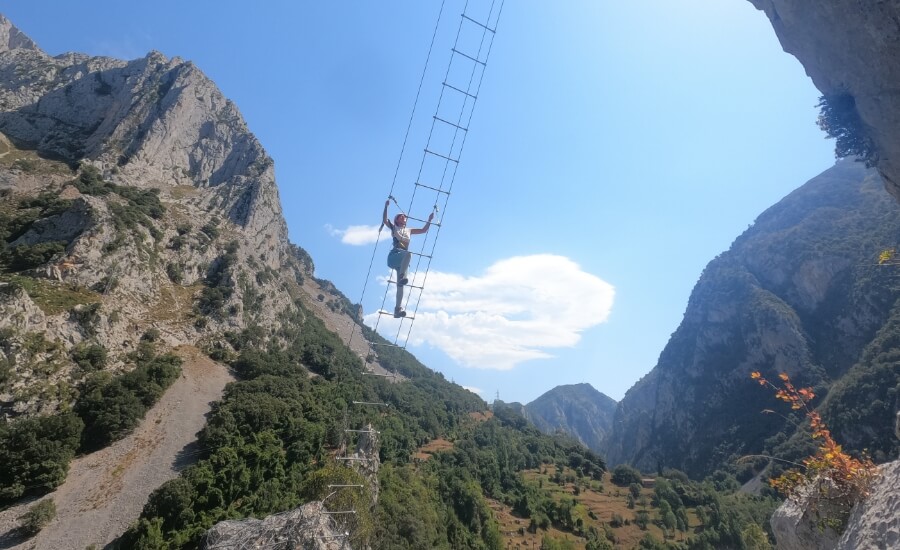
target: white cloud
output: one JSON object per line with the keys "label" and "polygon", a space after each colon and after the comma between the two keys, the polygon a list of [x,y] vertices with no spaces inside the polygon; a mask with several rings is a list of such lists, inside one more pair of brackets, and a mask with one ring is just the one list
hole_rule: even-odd
{"label": "white cloud", "polygon": [[483,392],[484,391],[479,388],[470,386],[461,386],[465,389],[473,393],[478,394],[482,394]]}
{"label": "white cloud", "polygon": [[356,225],[349,226],[345,229],[339,229],[335,228],[328,223],[325,227],[329,234],[335,237],[339,237],[343,244],[358,246],[371,244],[379,240],[384,240],[390,237],[390,231],[379,231],[380,226]]}
{"label": "white cloud", "polygon": [[[582,270],[579,265],[566,257],[554,255],[531,255],[500,260],[488,268],[482,276],[472,277],[432,271],[428,273],[426,287],[416,312],[409,343],[414,346],[427,344],[438,348],[464,366],[489,369],[508,370],[525,361],[553,357],[549,350],[576,346],[583,331],[607,320],[614,300],[614,287],[601,279]],[[379,322],[379,330],[392,337],[397,335],[398,321],[384,315]],[[378,313],[367,315],[367,322],[373,325]],[[406,321],[400,334],[405,336],[410,326]],[[421,284],[417,277],[411,277],[412,285]]]}

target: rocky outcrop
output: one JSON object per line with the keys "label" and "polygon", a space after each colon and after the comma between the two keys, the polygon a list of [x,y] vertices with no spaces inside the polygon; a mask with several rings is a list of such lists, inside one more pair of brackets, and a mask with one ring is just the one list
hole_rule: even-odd
{"label": "rocky outcrop", "polygon": [[900,4],[890,1],[826,0],[815,2],[800,0],[748,0],[755,6],[766,13],[785,51],[797,57],[818,89],[825,95],[849,93],[854,98],[857,110],[879,151],[877,166],[890,193],[900,201],[900,139],[896,131],[900,124]]}
{"label": "rocky outcrop", "polygon": [[876,549],[885,550],[900,548],[900,460],[882,466],[881,478],[868,498],[856,506],[852,512],[846,529],[836,546],[838,550]]}
{"label": "rocky outcrop", "polygon": [[[887,390],[897,385],[896,370],[881,360],[900,326],[894,319],[897,296],[888,278],[894,274],[877,266],[878,253],[900,233],[900,214],[875,171],[851,161],[842,161],[767,210],[731,247],[706,267],[693,291],[682,322],[665,347],[655,368],[627,392],[617,409],[607,449],[608,463],[630,463],[648,471],[672,466],[699,478],[739,457],[764,451],[776,454],[784,436],[773,438],[780,431],[790,429],[778,415],[763,415],[760,410],[777,406],[775,398],[751,382],[749,373],[758,369],[771,379],[786,371],[798,384],[828,388],[858,369],[877,370],[878,376],[863,373],[881,395],[866,390],[865,403],[859,403],[858,391],[841,391],[854,415],[855,423],[867,426],[866,432],[843,424],[834,431],[839,440],[884,456],[896,456],[890,427],[883,422],[893,401]],[[884,349],[864,351],[877,339]]]}
{"label": "rocky outcrop", "polygon": [[[819,480],[804,488],[794,497],[787,500],[773,515],[770,522],[780,550],[849,550],[868,549],[888,550],[900,547],[900,461],[895,461],[881,466],[878,478],[867,498],[854,506],[850,512],[843,533],[836,532],[825,519],[838,517],[846,513],[827,499],[828,484]],[[900,438],[900,413],[897,413],[897,437]]]}
{"label": "rocky outcrop", "polygon": [[18,49],[39,50],[38,46],[28,37],[18,29],[14,27],[8,19],[0,15],[0,52]]}
{"label": "rocky outcrop", "polygon": [[616,407],[616,402],[586,383],[557,386],[539,397],[524,407],[525,415],[537,428],[546,433],[552,433],[558,430],[564,431],[595,452],[602,452],[605,440],[612,427],[612,420]]}
{"label": "rocky outcrop", "polygon": [[[828,518],[846,517],[847,510],[842,508],[840,499],[836,497],[834,488],[830,480],[819,479],[805,487],[800,488],[797,494],[785,501],[774,513],[770,522],[779,550],[834,550],[841,534],[835,530]],[[867,546],[853,548],[875,548]]]}
{"label": "rocky outcrop", "polygon": [[202,548],[206,550],[222,550],[238,548],[263,548],[273,550],[334,550],[351,548],[346,540],[348,534],[338,531],[331,515],[323,514],[323,506],[321,502],[312,502],[294,510],[270,516],[262,520],[252,519],[237,521],[233,520],[218,523],[206,534]]}

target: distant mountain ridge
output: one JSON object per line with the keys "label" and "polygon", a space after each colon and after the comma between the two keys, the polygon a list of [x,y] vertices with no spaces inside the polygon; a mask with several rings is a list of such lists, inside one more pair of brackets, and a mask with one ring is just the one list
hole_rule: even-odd
{"label": "distant mountain ridge", "polygon": [[524,407],[525,415],[537,428],[546,433],[552,433],[560,430],[564,431],[592,450],[597,451],[602,448],[605,441],[611,430],[617,403],[611,398],[600,392],[587,383],[560,385],[548,391]]}

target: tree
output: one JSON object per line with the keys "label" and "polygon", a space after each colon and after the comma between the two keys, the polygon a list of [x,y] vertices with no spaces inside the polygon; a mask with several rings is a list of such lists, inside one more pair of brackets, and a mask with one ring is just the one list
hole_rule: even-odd
{"label": "tree", "polygon": [[641,530],[646,530],[648,525],[650,521],[650,516],[648,511],[644,510],[639,510],[635,515],[635,522]]}
{"label": "tree", "polygon": [[749,523],[741,533],[741,539],[744,545],[747,550],[771,550],[772,547],[764,530],[756,523]]}
{"label": "tree", "polygon": [[629,486],[630,495],[635,499],[639,497],[641,492],[641,485],[638,483],[631,483]]}
{"label": "tree", "polygon": [[642,480],[640,472],[634,468],[627,465],[623,464],[615,467],[612,474],[612,482],[619,486],[626,487],[633,483],[640,484]]}
{"label": "tree", "polygon": [[855,98],[848,93],[837,93],[839,94],[824,95],[820,97],[818,105],[820,112],[817,122],[818,126],[831,137],[835,139],[835,158],[842,158],[848,156],[857,156],[865,163],[866,167],[873,167],[878,159],[878,152],[856,108]]}

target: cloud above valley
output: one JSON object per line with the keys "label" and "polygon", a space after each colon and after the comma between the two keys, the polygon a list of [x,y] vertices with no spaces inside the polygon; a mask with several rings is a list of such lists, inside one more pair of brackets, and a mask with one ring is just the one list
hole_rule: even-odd
{"label": "cloud above valley", "polygon": [[331,236],[339,238],[343,244],[358,246],[368,245],[374,243],[379,240],[384,240],[390,238],[390,231],[383,231],[379,232],[380,225],[353,225],[349,226],[345,229],[338,229],[326,224],[325,228]]}
{"label": "cloud above valley", "polygon": [[[456,274],[432,271],[428,273],[426,287],[419,304],[409,342],[413,346],[429,345],[438,348],[462,365],[473,368],[508,370],[526,361],[551,358],[553,349],[573,347],[580,341],[582,332],[607,320],[613,305],[615,292],[614,287],[596,276],[582,270],[578,264],[563,256],[544,254],[508,258],[494,263],[482,275],[469,277]],[[384,315],[379,322],[379,331],[392,337],[397,334],[397,321]],[[366,322],[373,325],[377,316],[377,312],[366,316]],[[412,278],[411,285],[421,284],[420,277]],[[406,321],[403,333],[410,327]]]}

